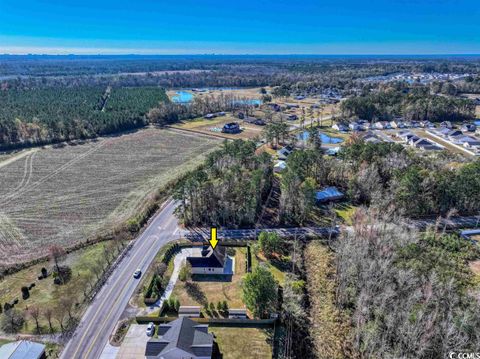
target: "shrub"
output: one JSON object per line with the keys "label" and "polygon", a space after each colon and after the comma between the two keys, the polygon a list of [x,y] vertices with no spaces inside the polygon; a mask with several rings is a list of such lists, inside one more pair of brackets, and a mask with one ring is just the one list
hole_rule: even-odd
{"label": "shrub", "polygon": [[44,267],[42,267],[41,270],[41,274],[42,278],[46,278],[48,276],[48,272],[46,268]]}
{"label": "shrub", "polygon": [[215,306],[213,302],[210,302],[209,307],[212,313],[213,312],[215,311]]}
{"label": "shrub", "polygon": [[191,279],[191,268],[190,264],[186,263],[181,269],[179,275],[179,279],[184,282],[190,279]]}
{"label": "shrub", "polygon": [[29,288],[25,286],[21,287],[22,294],[22,298],[25,300],[29,298],[30,294],[29,292]]}
{"label": "shrub", "polygon": [[225,312],[228,311],[229,308],[228,307],[227,301],[225,299],[223,302],[223,309]]}
{"label": "shrub", "polygon": [[217,304],[217,309],[218,311],[222,311],[223,309],[223,305],[221,301],[220,300]]}
{"label": "shrub", "polygon": [[179,311],[180,303],[177,297],[175,300],[175,311],[177,312]]}

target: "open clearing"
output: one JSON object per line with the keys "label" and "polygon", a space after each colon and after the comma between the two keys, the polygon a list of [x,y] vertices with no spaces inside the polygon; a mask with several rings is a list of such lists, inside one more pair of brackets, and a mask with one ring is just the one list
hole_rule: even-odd
{"label": "open clearing", "polygon": [[208,331],[214,335],[220,351],[223,355],[223,359],[233,358],[231,359],[244,358],[254,358],[263,359],[272,357],[272,344],[271,346],[272,329],[223,327],[211,326]]}
{"label": "open clearing", "polygon": [[150,128],[138,132],[100,139],[86,144],[59,148],[50,147],[30,153],[0,168],[0,265],[8,265],[25,261],[47,254],[48,246],[52,244],[71,246],[96,236],[108,233],[109,229],[135,215],[147,198],[160,188],[200,163],[205,155],[219,144],[221,140],[174,131]]}

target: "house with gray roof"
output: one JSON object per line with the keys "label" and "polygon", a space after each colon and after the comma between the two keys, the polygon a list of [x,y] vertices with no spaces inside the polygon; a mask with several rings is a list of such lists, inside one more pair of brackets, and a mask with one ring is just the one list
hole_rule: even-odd
{"label": "house with gray roof", "polygon": [[179,358],[204,359],[209,359],[212,357],[213,345],[213,335],[208,332],[208,325],[204,324],[200,324],[186,317],[182,317],[166,324],[160,324],[158,327],[158,338],[152,338],[147,343],[145,351],[145,359],[175,359]]}
{"label": "house with gray roof", "polygon": [[201,252],[201,256],[190,256],[186,258],[187,262],[191,265],[191,274],[227,274],[229,275],[233,274],[232,271],[231,265],[229,265],[230,261],[226,253],[226,247],[219,245],[214,249],[209,246],[204,247]]}
{"label": "house with gray roof", "polygon": [[46,358],[45,345],[38,343],[26,340],[18,341],[6,344],[0,347],[0,358],[5,359],[42,359]]}

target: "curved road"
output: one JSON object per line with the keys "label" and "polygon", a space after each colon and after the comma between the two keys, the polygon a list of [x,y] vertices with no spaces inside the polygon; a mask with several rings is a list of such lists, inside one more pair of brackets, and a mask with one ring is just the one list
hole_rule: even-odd
{"label": "curved road", "polygon": [[63,351],[60,358],[67,359],[95,359],[99,358],[116,324],[126,307],[140,280],[132,278],[134,272],[138,267],[144,273],[161,247],[170,241],[178,239],[179,235],[178,223],[173,213],[175,206],[174,201],[168,201],[164,207],[152,220],[146,229],[136,240],[128,255],[121,261],[85,313],[75,333]]}

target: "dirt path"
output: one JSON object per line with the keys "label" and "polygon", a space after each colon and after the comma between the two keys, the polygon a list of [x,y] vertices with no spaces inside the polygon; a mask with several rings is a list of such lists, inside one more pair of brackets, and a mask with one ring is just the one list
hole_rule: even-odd
{"label": "dirt path", "polygon": [[14,156],[9,158],[4,161],[0,162],[0,168],[2,168],[14,162],[31,154],[39,150],[39,148],[34,148],[29,150],[23,151]]}

